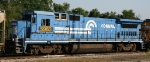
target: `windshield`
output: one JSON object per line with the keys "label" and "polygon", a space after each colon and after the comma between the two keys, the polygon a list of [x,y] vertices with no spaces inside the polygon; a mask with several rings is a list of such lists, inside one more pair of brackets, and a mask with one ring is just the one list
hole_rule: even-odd
{"label": "windshield", "polygon": [[23,15],[23,20],[30,21],[31,19],[31,15]]}

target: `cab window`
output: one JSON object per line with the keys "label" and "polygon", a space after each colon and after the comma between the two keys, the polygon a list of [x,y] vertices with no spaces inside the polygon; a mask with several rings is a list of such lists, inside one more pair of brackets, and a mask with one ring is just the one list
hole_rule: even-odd
{"label": "cab window", "polygon": [[35,17],[32,17],[32,23],[35,23]]}
{"label": "cab window", "polygon": [[59,20],[59,14],[55,14],[55,19],[58,20]]}
{"label": "cab window", "polygon": [[61,20],[66,20],[67,19],[66,14],[61,14]]}
{"label": "cab window", "polygon": [[28,21],[32,20],[31,19],[31,15],[23,15],[23,18],[21,19]]}
{"label": "cab window", "polygon": [[69,19],[72,21],[80,21],[80,16],[69,15]]}
{"label": "cab window", "polygon": [[42,26],[50,26],[50,19],[42,19]]}

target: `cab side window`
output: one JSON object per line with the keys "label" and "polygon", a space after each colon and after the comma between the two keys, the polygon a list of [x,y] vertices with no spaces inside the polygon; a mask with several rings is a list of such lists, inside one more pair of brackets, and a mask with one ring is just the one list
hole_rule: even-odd
{"label": "cab side window", "polygon": [[50,26],[50,19],[42,19],[42,25],[40,26]]}
{"label": "cab side window", "polygon": [[32,17],[32,23],[35,23],[35,17]]}
{"label": "cab side window", "polygon": [[57,20],[61,19],[59,17],[59,14],[55,14],[55,19]]}
{"label": "cab side window", "polygon": [[62,14],[61,16],[61,20],[67,20],[66,14]]}

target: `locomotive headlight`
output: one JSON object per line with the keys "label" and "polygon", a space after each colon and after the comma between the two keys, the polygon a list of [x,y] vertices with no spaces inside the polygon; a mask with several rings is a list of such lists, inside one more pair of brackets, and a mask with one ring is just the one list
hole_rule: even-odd
{"label": "locomotive headlight", "polygon": [[12,38],[12,41],[14,41],[14,38]]}

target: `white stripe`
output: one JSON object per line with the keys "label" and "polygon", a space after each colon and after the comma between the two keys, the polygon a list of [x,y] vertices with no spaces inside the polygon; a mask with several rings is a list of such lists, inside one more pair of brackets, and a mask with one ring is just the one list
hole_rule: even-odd
{"label": "white stripe", "polygon": [[[57,43],[58,42],[58,43],[63,42],[128,42],[128,41],[50,41],[53,42]],[[131,42],[144,42],[142,41],[129,41]]]}
{"label": "white stripe", "polygon": [[[130,42],[128,41],[50,41],[53,42]],[[46,41],[24,41],[27,42],[48,42]],[[144,42],[142,41],[129,41],[132,42]]]}
{"label": "white stripe", "polygon": [[27,42],[36,42],[34,43],[39,42],[48,42],[46,41],[24,41]]}
{"label": "white stripe", "polygon": [[[70,32],[70,34],[87,34],[87,32]],[[62,33],[69,34],[69,31],[55,31],[55,33]],[[92,33],[88,31],[88,34],[90,34]]]}
{"label": "white stripe", "polygon": [[[69,28],[68,27],[64,28],[66,27],[55,27],[55,30],[69,30]],[[90,30],[92,29],[82,28],[70,28],[70,30]]]}

